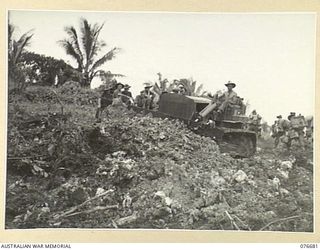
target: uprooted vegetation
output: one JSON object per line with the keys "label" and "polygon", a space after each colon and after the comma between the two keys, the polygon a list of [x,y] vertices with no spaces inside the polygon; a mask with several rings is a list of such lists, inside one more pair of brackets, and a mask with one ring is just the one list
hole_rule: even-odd
{"label": "uprooted vegetation", "polygon": [[[36,228],[40,227],[75,228],[133,228],[182,229],[294,231],[313,231],[313,164],[309,155],[282,154],[269,148],[261,148],[253,158],[235,159],[226,154],[221,154],[214,140],[194,134],[181,121],[155,118],[148,115],[138,114],[121,107],[110,107],[101,123],[95,124],[94,97],[92,103],[84,101],[82,105],[71,101],[71,91],[64,95],[62,89],[54,89],[61,101],[54,101],[55,93],[49,103],[46,96],[39,101],[19,95],[11,96],[8,113],[8,145],[6,203],[6,228]],[[36,88],[30,88],[26,93],[39,99],[44,91]],[[86,95],[95,97],[96,93],[86,89]],[[60,112],[63,105],[64,114]]]}

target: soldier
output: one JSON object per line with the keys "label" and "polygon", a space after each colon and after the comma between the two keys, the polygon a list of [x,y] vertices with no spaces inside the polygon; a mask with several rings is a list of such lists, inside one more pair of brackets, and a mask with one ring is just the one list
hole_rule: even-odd
{"label": "soldier", "polygon": [[123,105],[121,98],[121,94],[122,88],[125,86],[121,83],[117,83],[115,87],[116,87],[116,88],[113,93],[113,101],[112,105],[115,106],[119,105]]}
{"label": "soldier", "polygon": [[288,122],[284,119],[283,119],[281,115],[279,115],[275,118],[279,119],[277,120],[278,132],[279,130],[281,134],[284,134],[288,127]]}
{"label": "soldier", "polygon": [[185,95],[187,95],[187,93],[186,89],[183,84],[179,84],[178,89],[178,94]]}
{"label": "soldier", "polygon": [[153,86],[153,85],[149,83],[145,83],[145,88],[143,92],[142,91],[143,108],[148,109],[152,109],[153,107],[153,103],[155,96],[155,95],[151,90],[151,89]]}
{"label": "soldier", "polygon": [[311,143],[312,145],[313,141],[313,116],[308,116],[310,117],[306,117],[306,132],[305,134],[307,142]]}
{"label": "soldier", "polygon": [[249,118],[250,130],[254,131],[259,135],[257,136],[261,136],[261,121],[262,117],[255,111],[257,110],[253,110],[249,116]]}
{"label": "soldier", "polygon": [[236,104],[239,105],[240,109],[240,114],[245,115],[246,111],[246,106],[243,101],[244,101],[244,98],[236,97]]}
{"label": "soldier", "polygon": [[216,111],[219,116],[223,113],[229,104],[238,104],[236,103],[240,101],[239,100],[243,101],[242,100],[237,98],[237,94],[233,91],[233,89],[236,85],[237,84],[229,82],[224,86],[227,86],[228,90],[222,94],[221,95],[221,91],[218,91],[213,97],[210,104],[205,107],[204,109],[199,112],[199,117],[194,121],[197,122],[201,119],[206,119],[207,116],[213,111],[217,109],[219,109]]}
{"label": "soldier", "polygon": [[283,118],[282,120],[282,115],[278,115],[276,118],[279,120],[276,120],[274,125],[273,132],[273,136],[275,139],[275,147],[277,147],[279,143],[281,137],[285,135],[287,127],[286,124],[286,122]]}
{"label": "soldier", "polygon": [[98,106],[95,117],[99,120],[104,109],[110,105],[112,104],[113,98],[113,92],[114,88],[111,86],[107,87],[104,88],[106,89],[104,89],[101,96],[98,100]]}
{"label": "soldier", "polygon": [[176,87],[175,86],[172,90],[172,94],[173,93],[179,94],[179,89]]}
{"label": "soldier", "polygon": [[140,94],[136,96],[135,101],[135,105],[137,105],[137,106],[142,108],[143,106],[143,95],[144,91],[140,91]]}
{"label": "soldier", "polygon": [[219,107],[217,112],[220,113],[222,113],[226,108],[229,104],[235,104],[237,95],[238,94],[234,91],[233,90],[236,86],[236,84],[229,81],[228,82],[228,83],[224,85],[227,87],[227,91],[223,93],[222,97],[224,100],[220,106]]}
{"label": "soldier", "polygon": [[128,106],[132,105],[131,104],[132,97],[132,93],[128,90],[132,87],[127,84],[124,86],[124,91],[123,89],[121,98],[122,102],[126,104]]}
{"label": "soldier", "polygon": [[115,86],[116,88],[113,93],[113,98],[119,98],[119,94],[121,94],[121,92],[124,86],[122,83],[117,83]]}
{"label": "soldier", "polygon": [[257,114],[256,110],[253,110],[249,116],[249,119],[254,120],[254,119],[257,115]]}
{"label": "soldier", "polygon": [[288,115],[288,119],[290,122],[288,134],[289,138],[289,142],[288,145],[290,149],[293,146],[298,146],[302,149],[304,149],[304,129],[306,125],[305,122],[304,117],[299,114],[299,116],[296,116],[295,112],[291,112],[289,116]]}
{"label": "soldier", "polygon": [[276,138],[277,130],[277,122],[275,119],[274,124],[272,124],[271,129],[271,136],[272,138]]}

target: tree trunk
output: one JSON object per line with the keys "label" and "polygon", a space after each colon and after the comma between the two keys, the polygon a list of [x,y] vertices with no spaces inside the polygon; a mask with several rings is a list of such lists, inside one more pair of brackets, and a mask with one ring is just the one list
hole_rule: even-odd
{"label": "tree trunk", "polygon": [[82,76],[81,83],[80,83],[82,87],[86,88],[90,88],[91,82],[89,78],[88,73],[83,73]]}

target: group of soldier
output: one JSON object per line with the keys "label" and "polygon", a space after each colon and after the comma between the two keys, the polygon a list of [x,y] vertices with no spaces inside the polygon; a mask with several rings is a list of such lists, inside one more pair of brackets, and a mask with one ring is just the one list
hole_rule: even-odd
{"label": "group of soldier", "polygon": [[308,143],[312,144],[313,140],[313,118],[305,119],[305,117],[300,114],[298,115],[294,112],[290,112],[289,116],[284,120],[281,114],[276,117],[277,119],[272,126],[272,136],[274,139],[274,145],[277,149],[277,147],[283,147],[290,149],[294,147],[298,147],[300,149],[304,150]]}
{"label": "group of soldier", "polygon": [[96,114],[96,118],[99,119],[102,113],[105,108],[111,105],[125,105],[129,106],[131,104],[132,100],[132,93],[128,90],[132,87],[131,86],[122,84],[123,83],[117,83],[117,84],[107,87],[103,90],[101,97],[98,100],[98,106]]}
{"label": "group of soldier", "polygon": [[[99,119],[104,108],[110,105],[123,105],[129,107],[132,105],[146,109],[153,109],[156,107],[157,103],[156,99],[157,95],[151,90],[153,86],[151,83],[144,83],[144,88],[134,100],[132,94],[129,90],[131,86],[120,83],[116,83],[115,85],[105,88],[98,102],[98,107],[97,112],[95,117]],[[224,93],[217,93],[213,96],[211,96],[212,101],[205,110],[203,110],[201,114],[204,119],[213,111],[219,115],[224,113],[229,106],[238,106],[241,113],[245,113],[242,107],[245,109],[245,105],[243,105],[243,98],[240,98],[234,90],[236,84],[229,81],[229,82],[224,85],[228,88]],[[178,84],[169,92],[183,95],[188,95],[188,92],[183,84]],[[256,116],[253,113],[252,118],[253,122],[256,122]]]}
{"label": "group of soldier", "polygon": [[117,106],[124,106],[129,108],[130,106],[135,105],[147,109],[152,109],[154,106],[154,100],[156,95],[150,90],[153,86],[149,83],[145,83],[144,91],[143,89],[138,96],[134,99],[132,94],[130,91],[131,86],[127,84],[117,83],[111,86],[104,89],[101,96],[98,100],[98,108],[96,114],[96,118],[99,119],[104,109],[110,105]]}
{"label": "group of soldier", "polygon": [[[132,94],[129,90],[131,86],[127,84],[117,83],[115,85],[105,88],[98,102],[98,109],[96,114],[96,118],[100,118],[103,109],[110,105],[123,105],[129,107],[132,105],[146,109],[154,109],[156,105],[156,94],[151,90],[153,86],[151,83],[147,82],[144,84],[144,88],[134,99]],[[186,88],[181,84],[180,84],[173,88],[171,92],[183,95],[187,95]]]}
{"label": "group of soldier", "polygon": [[153,109],[155,105],[155,97],[156,97],[155,93],[150,89],[154,86],[150,83],[145,83],[144,86],[145,84],[144,90],[140,91],[140,94],[136,96],[135,101],[134,103],[139,107],[146,109]]}

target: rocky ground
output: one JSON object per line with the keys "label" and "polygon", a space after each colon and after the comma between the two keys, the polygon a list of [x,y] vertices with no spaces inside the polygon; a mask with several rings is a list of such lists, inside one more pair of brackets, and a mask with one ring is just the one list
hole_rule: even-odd
{"label": "rocky ground", "polygon": [[183,123],[173,120],[154,118],[148,115],[136,114],[121,107],[111,107],[100,123],[95,123],[95,93],[78,90],[76,99],[60,90],[55,91],[60,100],[54,101],[56,94],[52,96],[52,102],[46,102],[45,91],[38,93],[39,89],[30,89],[27,95],[16,95],[9,97],[8,124],[8,147],[6,201],[6,228],[127,228],[190,229],[313,232],[313,172],[312,149],[289,152],[273,150],[270,140],[260,140],[257,154],[253,158],[235,159],[227,154],[221,154],[215,142],[208,138],[193,134]]}

